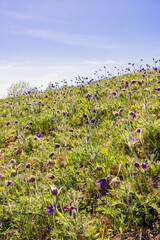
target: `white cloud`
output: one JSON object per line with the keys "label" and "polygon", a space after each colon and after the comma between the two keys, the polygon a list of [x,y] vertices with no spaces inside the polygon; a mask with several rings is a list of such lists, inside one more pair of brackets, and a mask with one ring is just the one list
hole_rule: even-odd
{"label": "white cloud", "polygon": [[10,30],[0,29],[1,32],[6,32],[12,34],[28,36],[29,37],[41,39],[49,41],[64,43],[66,44],[78,46],[90,48],[109,49],[116,49],[123,48],[118,45],[110,43],[108,39],[105,37],[101,36],[89,35],[85,35],[69,33],[52,31],[53,30],[33,29],[30,28],[26,29]]}

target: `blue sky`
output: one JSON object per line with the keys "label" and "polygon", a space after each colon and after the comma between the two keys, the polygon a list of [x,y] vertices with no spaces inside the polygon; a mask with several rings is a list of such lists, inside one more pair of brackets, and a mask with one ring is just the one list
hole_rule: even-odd
{"label": "blue sky", "polygon": [[6,96],[7,89],[12,84],[21,81],[29,82],[33,86],[47,86],[49,82],[60,82],[64,79],[68,81],[73,80],[78,76],[89,77],[93,77],[94,72],[106,66],[107,70],[114,72],[114,66],[121,67],[127,66],[127,62],[134,62],[140,65],[140,59],[143,58],[145,63],[152,63],[152,58],[160,59],[160,16],[159,12],[160,8],[160,0],[155,0],[76,0],[0,0],[0,97]]}

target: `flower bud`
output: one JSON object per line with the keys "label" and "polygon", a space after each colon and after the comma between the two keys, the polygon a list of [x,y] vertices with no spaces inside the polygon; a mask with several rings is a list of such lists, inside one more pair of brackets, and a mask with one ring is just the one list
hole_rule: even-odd
{"label": "flower bud", "polygon": [[56,195],[58,194],[58,190],[56,186],[52,185],[50,185],[50,191],[51,195],[57,196]]}
{"label": "flower bud", "polygon": [[27,180],[28,183],[34,182],[35,181],[35,177],[33,176],[29,176]]}

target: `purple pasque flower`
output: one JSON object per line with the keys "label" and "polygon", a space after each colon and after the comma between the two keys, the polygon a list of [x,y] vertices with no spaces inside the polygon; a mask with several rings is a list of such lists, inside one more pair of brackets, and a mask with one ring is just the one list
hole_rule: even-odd
{"label": "purple pasque flower", "polygon": [[94,116],[91,120],[91,123],[95,123],[96,119]]}
{"label": "purple pasque flower", "polygon": [[105,189],[106,185],[106,178],[102,178],[102,179],[96,181],[96,183],[100,183],[101,187],[101,188]]}
{"label": "purple pasque flower", "polygon": [[136,116],[135,112],[134,114],[131,115],[130,119],[133,120]]}
{"label": "purple pasque flower", "polygon": [[97,110],[93,109],[92,112],[95,113],[96,111]]}
{"label": "purple pasque flower", "polygon": [[41,137],[41,133],[39,132],[37,132],[36,135],[39,139]]}
{"label": "purple pasque flower", "polygon": [[126,89],[129,85],[129,82],[127,80],[125,83],[125,87]]}
{"label": "purple pasque flower", "polygon": [[55,143],[54,146],[56,148],[60,148],[61,145],[59,143]]}
{"label": "purple pasque flower", "polygon": [[130,136],[130,140],[136,141],[136,139]]}
{"label": "purple pasque flower", "polygon": [[44,214],[48,214],[54,210],[54,208],[50,203],[50,206],[47,206],[48,210],[44,212],[46,213]]}
{"label": "purple pasque flower", "polygon": [[77,208],[72,206],[72,202],[68,205],[66,205],[62,208],[66,210],[63,212],[69,212],[70,217],[72,215],[72,211]]}
{"label": "purple pasque flower", "polygon": [[156,88],[153,89],[156,91],[160,91],[160,87]]}
{"label": "purple pasque flower", "polygon": [[10,186],[13,182],[10,180],[6,180],[8,181],[5,181],[6,186]]}
{"label": "purple pasque flower", "polygon": [[143,169],[147,169],[147,164],[143,163],[142,162],[141,166]]}
{"label": "purple pasque flower", "polygon": [[112,91],[112,95],[115,96],[118,94],[114,91],[113,93]]}
{"label": "purple pasque flower", "polygon": [[82,117],[87,118],[87,114],[84,114],[83,112]]}
{"label": "purple pasque flower", "polygon": [[87,99],[89,99],[93,96],[88,93],[85,97]]}
{"label": "purple pasque flower", "polygon": [[8,126],[10,123],[11,122],[7,122],[6,125]]}
{"label": "purple pasque flower", "polygon": [[135,133],[140,133],[141,131],[140,127],[139,129],[138,127],[135,131]]}
{"label": "purple pasque flower", "polygon": [[49,156],[50,157],[54,156],[54,152],[51,152]]}
{"label": "purple pasque flower", "polygon": [[156,67],[154,69],[157,73],[157,67]]}
{"label": "purple pasque flower", "polygon": [[26,168],[30,168],[31,166],[30,162],[29,164],[28,162],[26,165]]}

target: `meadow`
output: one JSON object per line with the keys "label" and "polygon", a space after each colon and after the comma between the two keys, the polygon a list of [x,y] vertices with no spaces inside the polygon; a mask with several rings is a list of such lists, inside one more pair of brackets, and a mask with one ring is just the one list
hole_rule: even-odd
{"label": "meadow", "polygon": [[132,240],[139,239],[160,239],[160,69],[158,65],[159,61],[154,61],[154,65],[139,66],[136,70],[134,64],[129,63],[124,74],[117,76],[109,75],[101,77],[95,72],[95,79],[77,78],[74,86],[69,86],[64,81],[64,86],[60,87],[56,84],[50,84],[46,91],[40,91],[36,87],[27,92],[15,90],[12,86],[6,99],[0,99],[0,239],[5,240],[83,240],[128,239]]}

